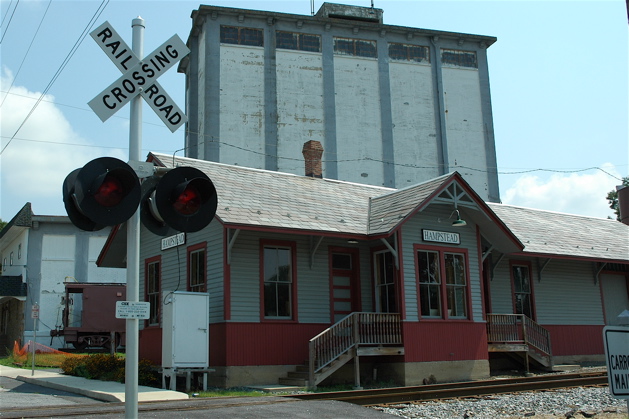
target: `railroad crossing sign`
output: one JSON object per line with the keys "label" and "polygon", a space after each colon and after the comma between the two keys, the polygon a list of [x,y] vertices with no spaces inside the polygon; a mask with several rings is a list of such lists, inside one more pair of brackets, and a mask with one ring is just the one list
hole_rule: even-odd
{"label": "railroad crossing sign", "polygon": [[90,34],[102,49],[123,74],[123,75],[88,103],[91,108],[100,118],[104,122],[138,94],[142,96],[169,129],[174,132],[188,120],[186,116],[156,80],[160,76],[189,53],[190,51],[178,36],[174,35],[141,61],[107,21],[106,21]]}

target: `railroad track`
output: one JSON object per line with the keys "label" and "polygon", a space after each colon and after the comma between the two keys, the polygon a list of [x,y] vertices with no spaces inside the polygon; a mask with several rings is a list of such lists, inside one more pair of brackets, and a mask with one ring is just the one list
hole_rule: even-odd
{"label": "railroad track", "polygon": [[364,406],[385,405],[423,401],[456,398],[474,397],[488,395],[575,387],[607,385],[607,374],[603,372],[594,372],[592,373],[580,373],[549,375],[515,378],[428,385],[413,387],[405,387],[335,392],[302,394],[286,396],[303,400],[333,400],[342,401]]}

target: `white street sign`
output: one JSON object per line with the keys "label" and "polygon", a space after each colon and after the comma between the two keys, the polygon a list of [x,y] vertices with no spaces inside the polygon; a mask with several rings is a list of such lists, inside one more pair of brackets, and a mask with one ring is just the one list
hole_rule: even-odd
{"label": "white street sign", "polygon": [[174,65],[190,52],[185,44],[176,34],[141,61],[137,57],[107,21],[91,33],[92,37],[120,70],[123,75],[88,103],[91,108],[100,118],[104,122],[138,94],[142,96],[169,129],[174,132],[187,121],[187,117],[156,80],[162,74]]}
{"label": "white street sign", "polygon": [[40,310],[39,305],[36,304],[32,306],[31,317],[33,319],[38,319],[39,317],[39,312]]}
{"label": "white street sign", "polygon": [[116,319],[148,319],[150,310],[150,304],[151,303],[147,302],[116,301]]}
{"label": "white street sign", "polygon": [[611,395],[616,398],[629,400],[629,327],[611,326],[606,326],[603,331],[603,334],[608,375],[608,381]]}

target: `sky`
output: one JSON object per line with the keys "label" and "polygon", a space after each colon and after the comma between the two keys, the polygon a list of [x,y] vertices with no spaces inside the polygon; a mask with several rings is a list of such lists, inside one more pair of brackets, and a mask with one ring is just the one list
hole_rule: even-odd
{"label": "sky", "polygon": [[[566,0],[492,1],[460,0],[418,1],[374,0],[374,6],[384,10],[384,24],[493,36],[498,40],[488,50],[491,96],[501,199],[504,204],[603,218],[615,216],[604,197],[629,174],[628,97],[628,21],[625,0],[570,1]],[[111,156],[128,161],[129,105],[103,123],[86,104],[120,76],[119,71],[88,33],[107,20],[128,44],[132,44],[131,20],[139,16],[145,20],[144,51],[146,55],[176,33],[185,43],[191,29],[191,12],[203,4],[310,15],[311,0],[219,1],[204,2],[145,0],[137,1],[107,0],[0,0],[0,219],[9,222],[28,201],[37,215],[65,215],[61,190],[65,176],[96,157]],[[150,151],[173,153],[184,148],[184,126],[172,134],[145,103],[143,107],[142,157]],[[181,109],[185,109],[185,78],[174,66],[158,80]],[[339,0],[338,3],[370,6],[371,0]],[[324,2],[314,1],[316,11]]]}

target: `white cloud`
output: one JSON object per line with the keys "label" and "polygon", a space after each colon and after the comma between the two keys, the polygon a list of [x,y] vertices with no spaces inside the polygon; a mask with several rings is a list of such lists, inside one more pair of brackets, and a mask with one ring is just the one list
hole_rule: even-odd
{"label": "white cloud", "polygon": [[502,196],[503,203],[513,205],[573,214],[603,218],[616,216],[609,207],[606,194],[622,182],[617,179],[622,177],[612,164],[606,163],[600,167],[606,172],[596,169],[582,173],[561,174],[557,173],[545,178],[529,174],[521,176]]}
{"label": "white cloud", "polygon": [[111,151],[105,151],[97,147],[82,147],[90,145],[89,141],[79,136],[59,109],[54,103],[54,97],[46,95],[13,139],[12,138],[41,95],[41,92],[33,92],[22,86],[12,86],[9,94],[4,98],[14,76],[4,67],[0,82],[0,103],[3,99],[0,117],[1,149],[6,146],[1,156],[1,176],[2,220],[10,220],[26,202],[32,202],[34,213],[44,215],[65,215],[61,193],[63,181],[71,171],[82,166],[91,159],[104,155],[110,155]]}

